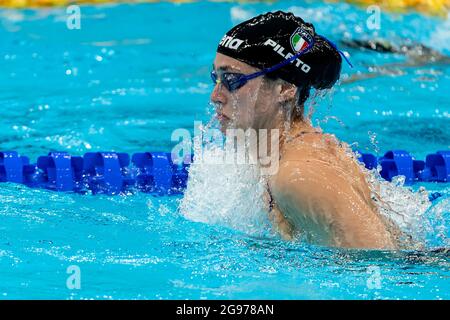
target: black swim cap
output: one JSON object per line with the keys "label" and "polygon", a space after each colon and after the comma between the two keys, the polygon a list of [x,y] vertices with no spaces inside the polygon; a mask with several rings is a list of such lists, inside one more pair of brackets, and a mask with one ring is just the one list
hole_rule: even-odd
{"label": "black swim cap", "polygon": [[280,78],[299,87],[312,86],[317,89],[331,88],[339,78],[340,74],[342,59],[337,49],[328,41],[316,33],[313,25],[290,13],[279,11],[257,16],[234,27],[221,39],[217,52],[223,54],[260,69],[269,68],[293,56],[308,47],[309,43],[313,43],[313,47],[292,62],[275,71],[271,72],[268,76]]}

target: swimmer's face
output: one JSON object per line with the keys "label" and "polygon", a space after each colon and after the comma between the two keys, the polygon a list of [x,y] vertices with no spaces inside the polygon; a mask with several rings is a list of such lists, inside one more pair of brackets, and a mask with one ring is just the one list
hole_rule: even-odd
{"label": "swimmer's face", "polygon": [[[280,110],[277,105],[278,96],[276,87],[268,84],[269,80],[264,77],[259,77],[248,81],[245,85],[238,89],[231,92],[221,83],[216,84],[211,95],[211,101],[215,106],[218,118],[223,132],[228,128],[239,128],[245,130],[249,128],[258,129],[269,129],[269,125],[276,114]],[[245,74],[251,74],[260,70],[223,54],[217,53],[214,62],[213,68],[219,76],[224,72],[229,72]]]}

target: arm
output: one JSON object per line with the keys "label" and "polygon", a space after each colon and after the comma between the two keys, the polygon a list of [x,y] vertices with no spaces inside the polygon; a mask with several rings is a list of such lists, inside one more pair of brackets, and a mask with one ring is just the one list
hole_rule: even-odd
{"label": "arm", "polygon": [[298,230],[304,233],[307,239],[314,243],[325,245],[354,248],[367,248],[392,249],[396,247],[395,242],[382,219],[369,203],[370,199],[365,199],[354,184],[358,183],[338,168],[332,167],[327,163],[312,159],[304,160],[290,160],[282,162],[278,173],[274,178],[270,186],[279,209],[290,223]]}

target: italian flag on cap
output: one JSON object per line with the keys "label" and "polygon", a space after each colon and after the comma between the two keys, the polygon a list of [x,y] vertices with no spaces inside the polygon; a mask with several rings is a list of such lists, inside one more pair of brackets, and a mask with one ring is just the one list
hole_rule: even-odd
{"label": "italian flag on cap", "polygon": [[309,46],[309,44],[311,41],[311,36],[303,30],[301,28],[297,28],[297,29],[291,37],[291,45],[294,51],[297,52],[301,51],[305,49]]}

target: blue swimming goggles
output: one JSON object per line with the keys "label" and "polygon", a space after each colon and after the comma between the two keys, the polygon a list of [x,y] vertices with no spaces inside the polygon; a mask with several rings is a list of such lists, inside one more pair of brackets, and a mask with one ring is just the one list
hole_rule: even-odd
{"label": "blue swimming goggles", "polygon": [[[226,89],[231,92],[237,90],[242,87],[250,80],[269,73],[279,69],[290,63],[302,55],[306,53],[311,50],[314,45],[314,39],[306,48],[293,56],[273,66],[251,74],[245,75],[245,74],[230,72],[224,72],[219,74],[214,70],[211,71],[211,78],[214,85],[219,84],[223,84]],[[339,52],[349,65],[353,68],[353,66],[342,51],[338,49],[334,43],[322,36],[319,36],[323,39],[329,43],[333,48]]]}

